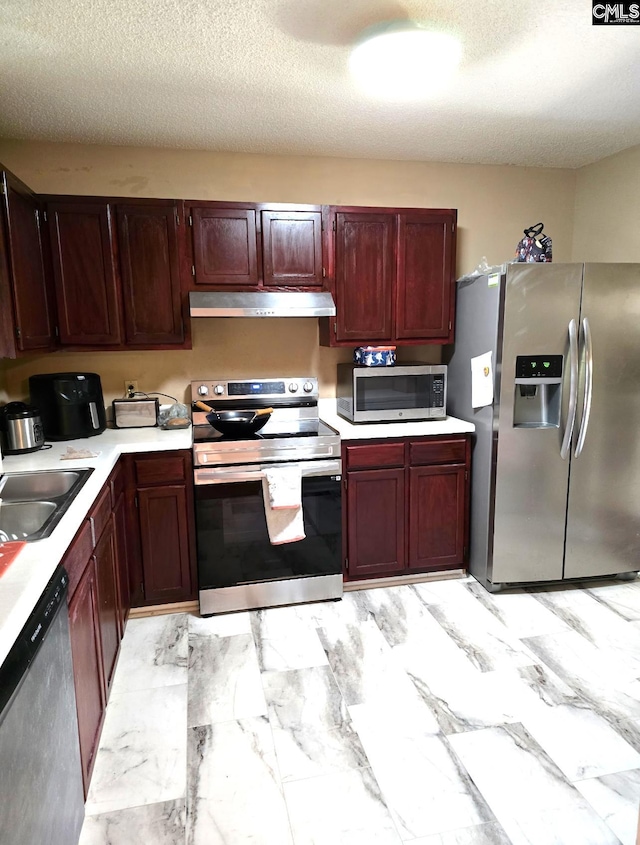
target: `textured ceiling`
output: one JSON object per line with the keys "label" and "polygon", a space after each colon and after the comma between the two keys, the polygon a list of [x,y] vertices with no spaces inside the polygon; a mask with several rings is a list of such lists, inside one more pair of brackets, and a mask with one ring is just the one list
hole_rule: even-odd
{"label": "textured ceiling", "polygon": [[[262,153],[576,167],[640,143],[640,26],[592,26],[589,0],[565,0],[545,5],[525,0],[182,0],[1,0],[0,5],[0,136],[26,139],[189,148]],[[419,103],[381,102],[361,94],[349,78],[347,65],[350,46],[366,26],[403,17],[436,25],[462,37],[464,53],[460,74],[445,94]]]}

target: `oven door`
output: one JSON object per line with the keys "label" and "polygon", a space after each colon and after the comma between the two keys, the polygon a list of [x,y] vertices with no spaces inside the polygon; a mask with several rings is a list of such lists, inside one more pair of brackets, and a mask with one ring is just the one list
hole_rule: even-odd
{"label": "oven door", "polygon": [[194,470],[200,610],[201,615],[342,597],[341,526],[341,460],[301,462],[302,480],[302,503],[306,538],[300,541],[274,546],[269,542],[262,489],[262,467],[258,465],[229,466],[200,468]]}

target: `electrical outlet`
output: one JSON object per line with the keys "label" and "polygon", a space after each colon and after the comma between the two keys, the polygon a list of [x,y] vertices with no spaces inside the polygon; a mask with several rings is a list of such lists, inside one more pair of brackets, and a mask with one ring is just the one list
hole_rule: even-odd
{"label": "electrical outlet", "polygon": [[124,381],[125,393],[125,398],[133,398],[134,394],[138,391],[138,381],[134,379],[127,379]]}

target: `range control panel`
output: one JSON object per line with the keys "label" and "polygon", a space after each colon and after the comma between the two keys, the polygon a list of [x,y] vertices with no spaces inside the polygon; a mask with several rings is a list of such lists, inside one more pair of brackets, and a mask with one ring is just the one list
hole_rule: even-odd
{"label": "range control panel", "polygon": [[278,400],[284,397],[312,399],[317,400],[319,392],[317,377],[289,377],[280,379],[260,379],[228,380],[221,379],[213,381],[191,381],[191,392],[193,401],[200,399],[229,400],[258,398]]}
{"label": "range control panel", "polygon": [[561,378],[563,370],[563,355],[528,355],[526,356],[517,356],[515,377],[516,379],[527,378],[535,379],[542,378]]}

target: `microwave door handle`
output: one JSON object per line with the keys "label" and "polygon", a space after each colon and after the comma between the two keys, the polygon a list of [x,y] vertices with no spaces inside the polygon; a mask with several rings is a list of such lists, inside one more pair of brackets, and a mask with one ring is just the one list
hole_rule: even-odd
{"label": "microwave door handle", "polygon": [[94,429],[99,429],[99,420],[98,415],[97,406],[96,402],[89,402],[89,412],[90,416],[91,424]]}
{"label": "microwave door handle", "polygon": [[569,402],[565,430],[560,451],[560,455],[562,459],[566,459],[569,455],[572,436],[575,422],[577,403],[578,379],[578,348],[576,322],[573,318],[568,324],[569,346],[570,383]]}
{"label": "microwave door handle", "polygon": [[593,352],[592,337],[588,320],[585,316],[582,323],[582,328],[584,343],[585,367],[585,388],[583,404],[582,418],[574,453],[575,458],[579,457],[583,449],[589,423],[591,409],[593,389]]}

